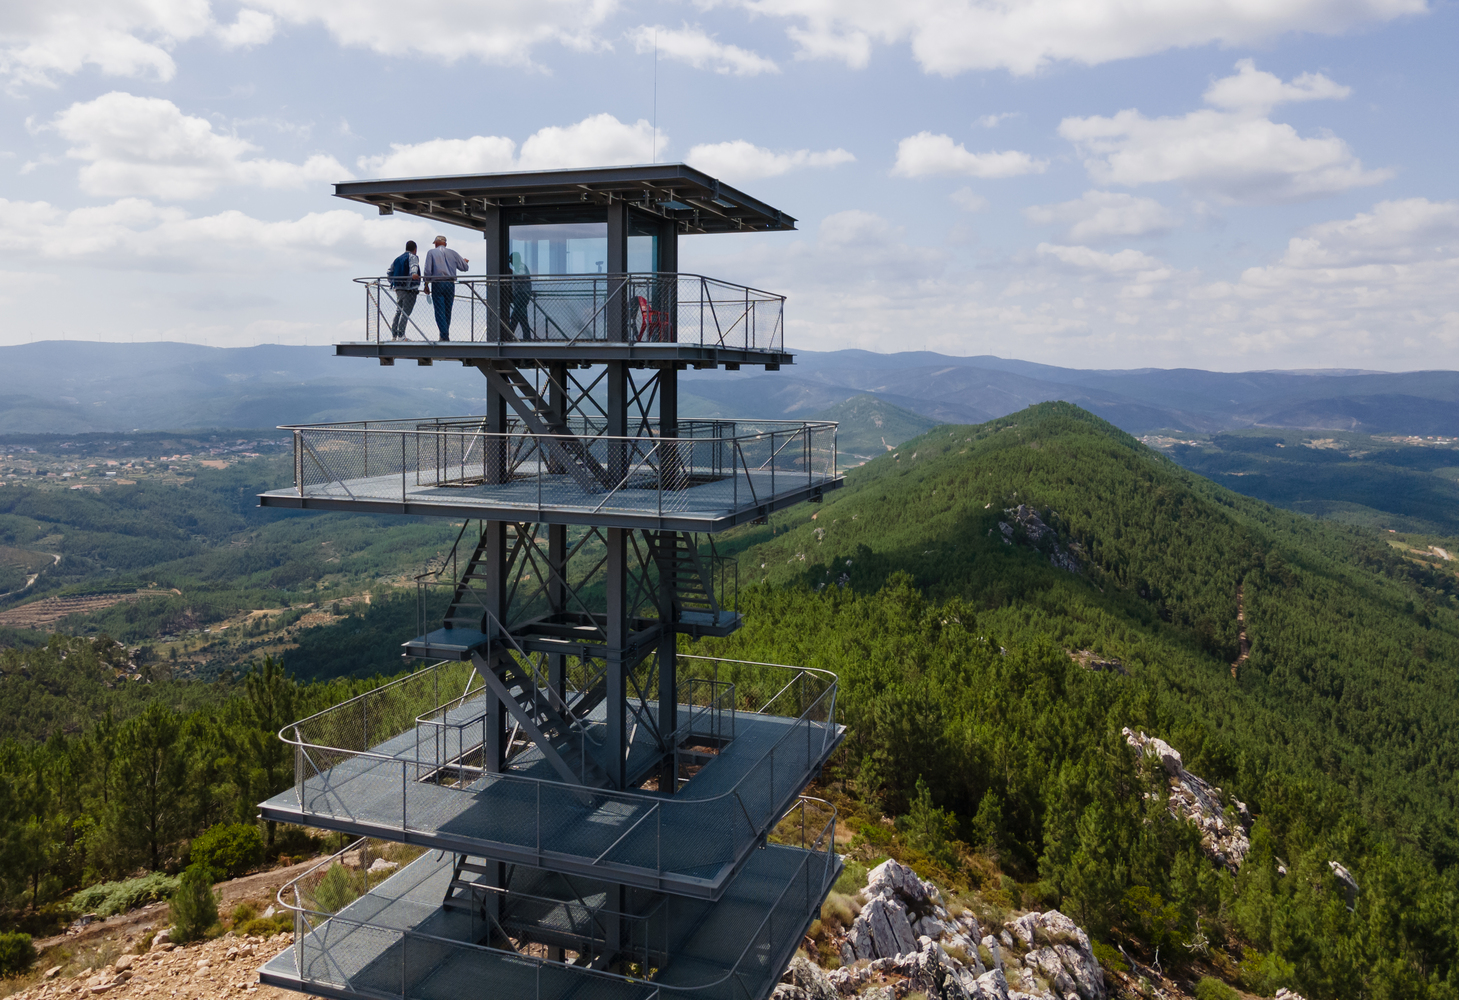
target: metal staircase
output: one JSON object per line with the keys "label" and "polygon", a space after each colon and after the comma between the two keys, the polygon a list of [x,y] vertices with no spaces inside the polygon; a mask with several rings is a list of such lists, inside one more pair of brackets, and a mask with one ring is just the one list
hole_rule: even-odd
{"label": "metal staircase", "polygon": [[715,594],[711,572],[698,550],[694,534],[682,532],[660,532],[659,537],[660,570],[667,578],[666,582],[671,589],[675,620],[717,622],[720,615],[720,604]]}
{"label": "metal staircase", "polygon": [[591,454],[588,447],[572,433],[564,415],[541,396],[531,382],[514,365],[499,362],[481,364],[479,368],[489,383],[512,407],[532,434],[544,437],[549,458],[571,476],[584,489],[589,491],[610,490],[616,485],[614,478]]}

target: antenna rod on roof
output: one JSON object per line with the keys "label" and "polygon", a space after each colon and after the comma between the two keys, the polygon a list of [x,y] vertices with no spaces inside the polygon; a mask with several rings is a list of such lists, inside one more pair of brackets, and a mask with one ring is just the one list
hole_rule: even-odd
{"label": "antenna rod on roof", "polygon": [[658,28],[654,28],[654,158],[650,159],[651,164],[657,164],[658,160]]}

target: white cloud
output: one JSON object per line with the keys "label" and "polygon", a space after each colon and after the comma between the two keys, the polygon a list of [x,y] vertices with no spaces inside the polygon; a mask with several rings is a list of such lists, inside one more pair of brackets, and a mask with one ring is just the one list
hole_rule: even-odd
{"label": "white cloud", "polygon": [[1255,69],[1248,59],[1241,62],[1236,75],[1214,82],[1205,97],[1233,110],[1197,110],[1180,117],[1148,118],[1131,108],[1107,117],[1065,118],[1058,132],[1076,146],[1096,183],[1130,186],[1161,182],[1179,182],[1192,190],[1234,203],[1267,203],[1298,200],[1378,183],[1392,176],[1390,169],[1366,170],[1344,141],[1328,133],[1305,138],[1289,125],[1275,122],[1264,116],[1272,105],[1285,101],[1345,97],[1349,91],[1320,76],[1308,74],[1289,84]]}
{"label": "white cloud", "polygon": [[1069,224],[1068,239],[1079,243],[1096,242],[1117,237],[1134,237],[1161,233],[1169,230],[1179,223],[1179,217],[1154,199],[1138,197],[1127,194],[1092,190],[1086,192],[1078,199],[1061,203],[1028,207],[1024,211],[1025,217],[1039,225]]}
{"label": "white cloud", "polygon": [[8,3],[0,23],[0,73],[16,84],[52,84],[56,76],[76,74],[89,65],[108,75],[170,80],[177,70],[170,51],[177,43],[204,35],[213,25],[208,0],[108,0],[102,4],[89,0],[49,0],[43,3]]}
{"label": "white cloud", "polygon": [[686,157],[686,162],[719,178],[739,182],[781,175],[793,170],[810,167],[832,167],[855,160],[854,154],[840,148],[816,152],[804,149],[790,152],[778,152],[756,146],[745,140],[736,140],[714,144],[700,144],[691,148]]}
{"label": "white cloud", "polygon": [[973,192],[970,188],[964,187],[952,193],[951,198],[958,206],[968,211],[980,211],[988,207],[989,203],[988,199]]}
{"label": "white cloud", "polygon": [[1047,166],[1046,161],[1036,159],[1021,151],[1007,151],[972,153],[948,136],[925,131],[901,140],[892,173],[897,176],[916,178],[941,174],[960,174],[985,179],[996,179],[1043,172]]}
{"label": "white cloud", "polygon": [[1066,61],[1091,65],[1179,48],[1209,45],[1252,45],[1271,41],[1294,31],[1333,35],[1358,27],[1427,12],[1426,0],[1266,0],[1260,4],[1216,0],[904,0],[895,4],[877,0],[727,0],[755,13],[790,20],[789,34],[803,58],[829,58],[859,69],[869,63],[873,43],[910,43],[914,55],[925,71],[949,76],[971,70],[1001,69],[1028,75],[1054,62]]}
{"label": "white cloud", "polygon": [[401,220],[368,218],[346,208],[310,214],[296,220],[264,221],[234,210],[207,216],[193,216],[176,206],[160,206],[146,199],[125,198],[104,206],[65,210],[48,203],[0,200],[0,254],[34,254],[42,261],[149,270],[165,264],[166,269],[211,270],[221,273],[250,266],[274,268],[276,257],[258,257],[253,251],[264,249],[311,254],[311,261],[321,266],[337,265],[357,256],[360,249],[385,250],[400,242],[411,224]]}
{"label": "white cloud", "polygon": [[986,114],[979,117],[976,123],[980,126],[986,128],[991,128],[995,127],[1003,121],[1012,118],[1021,116],[1022,112],[1006,112],[994,114]]}
{"label": "white cloud", "polygon": [[[362,172],[379,177],[428,176],[647,163],[653,158],[654,134],[652,124],[642,119],[629,125],[604,112],[567,126],[546,126],[527,138],[518,150],[515,140],[502,136],[474,136],[467,139],[435,139],[416,144],[392,144],[390,153],[360,157],[357,162]],[[657,144],[661,151],[669,140],[661,131]]]}
{"label": "white cloud", "polygon": [[511,0],[446,0],[406,7],[393,0],[358,0],[344,5],[334,0],[249,0],[252,6],[267,9],[288,24],[320,24],[342,45],[364,48],[389,56],[423,55],[451,62],[470,57],[499,66],[533,66],[532,51],[542,44],[560,44],[579,52],[604,47],[595,32],[618,7],[617,0],[533,0],[530,4]]}
{"label": "white cloud", "polygon": [[1248,58],[1236,62],[1237,74],[1214,81],[1203,96],[1208,104],[1231,110],[1251,110],[1263,113],[1282,103],[1348,98],[1352,88],[1336,83],[1322,74],[1305,73],[1286,83],[1274,74],[1257,70],[1253,60]]}
{"label": "white cloud", "polygon": [[214,33],[227,48],[243,48],[263,44],[271,40],[276,30],[276,23],[274,17],[268,14],[246,8],[241,10],[233,24],[216,28]]}
{"label": "white cloud", "polygon": [[752,51],[718,41],[699,28],[686,25],[680,29],[672,29],[659,26],[640,26],[627,33],[639,54],[657,50],[662,57],[685,63],[697,69],[708,69],[718,73],[746,76],[781,72],[775,62]]}
{"label": "white cloud", "polygon": [[208,120],[186,115],[170,101],[114,91],[88,102],[74,104],[57,115],[50,126],[72,144],[67,156],[86,161],[79,173],[80,186],[87,193],[106,196],[140,195],[170,199],[202,198],[223,185],[243,184],[274,188],[300,187],[309,182],[346,180],[351,176],[332,156],[314,155],[301,164],[249,156],[258,148],[237,136],[216,132]]}
{"label": "white cloud", "polygon": [[436,139],[416,144],[392,144],[390,154],[362,157],[357,160],[360,171],[371,176],[389,178],[415,176],[451,175],[509,171],[515,168],[515,142],[509,138],[497,136],[474,136],[467,139]]}
{"label": "white cloud", "polygon": [[[618,165],[649,162],[654,156],[654,128],[648,120],[640,119],[632,124],[621,122],[611,114],[602,113],[565,127],[551,126],[542,128],[522,143],[518,164],[519,169],[527,170],[569,167]],[[661,131],[658,136],[658,147],[662,151],[668,140]]]}
{"label": "white cloud", "polygon": [[1373,265],[1394,265],[1459,258],[1459,201],[1434,202],[1423,198],[1379,202],[1370,213],[1360,213],[1351,219],[1333,221],[1313,226],[1291,240],[1279,266],[1287,268],[1318,269],[1366,267]]}
{"label": "white cloud", "polygon": [[1066,246],[1041,243],[1036,248],[1037,253],[1053,257],[1070,266],[1081,270],[1101,272],[1112,275],[1124,275],[1132,272],[1155,276],[1168,276],[1172,271],[1158,260],[1142,252],[1131,249],[1127,249],[1112,253],[1101,252],[1084,246]]}

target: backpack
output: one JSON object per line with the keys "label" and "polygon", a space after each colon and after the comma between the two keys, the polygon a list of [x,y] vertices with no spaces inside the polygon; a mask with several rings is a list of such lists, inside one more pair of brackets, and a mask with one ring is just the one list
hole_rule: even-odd
{"label": "backpack", "polygon": [[396,289],[408,289],[413,282],[406,280],[400,280],[410,278],[410,262],[411,254],[407,251],[396,258],[391,264],[388,275],[392,279],[392,287]]}

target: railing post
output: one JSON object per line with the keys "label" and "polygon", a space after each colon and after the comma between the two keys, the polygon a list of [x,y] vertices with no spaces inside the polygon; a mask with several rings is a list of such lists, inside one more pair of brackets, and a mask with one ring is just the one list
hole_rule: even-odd
{"label": "railing post", "polygon": [[406,500],[407,485],[406,484],[406,469],[407,465],[406,458],[407,449],[406,434],[402,432],[401,437],[401,501],[403,505]]}

